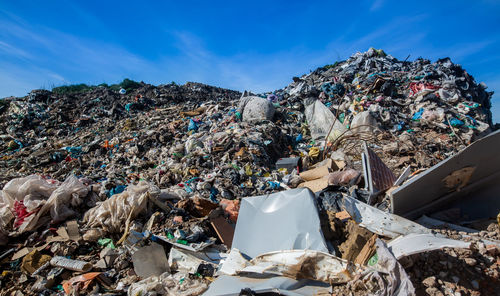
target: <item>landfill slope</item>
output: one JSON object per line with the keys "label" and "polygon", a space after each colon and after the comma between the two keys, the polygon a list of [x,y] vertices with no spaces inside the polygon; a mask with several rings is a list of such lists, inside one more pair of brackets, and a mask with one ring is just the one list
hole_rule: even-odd
{"label": "landfill slope", "polygon": [[[498,224],[491,215],[472,221],[454,208],[425,213],[445,223],[422,226],[392,214],[391,192],[442,162],[495,131],[491,111],[491,91],[460,66],[445,58],[432,62],[423,58],[402,61],[374,48],[292,79],[287,87],[266,93],[239,92],[197,83],[152,85],[141,82],[122,89],[104,85],[78,90],[34,90],[24,97],[9,97],[0,101],[0,254],[1,258],[0,295],[33,295],[106,293],[137,295],[152,293],[172,295],[217,295],[227,283],[240,287],[236,274],[254,272],[281,254],[259,253],[263,250],[280,252],[295,249],[304,251],[317,266],[312,275],[306,271],[275,270],[270,280],[253,288],[272,288],[281,278],[297,280],[326,279],[337,295],[493,295],[499,283],[500,263],[500,232]],[[445,244],[443,248],[423,248],[399,258],[395,246],[399,240],[412,240],[415,233]],[[314,232],[318,250],[305,247],[309,233],[294,234],[294,226],[281,225],[273,213],[285,213],[292,200],[297,203],[284,221],[317,230],[321,223],[321,233]],[[475,171],[471,165],[443,181],[452,192],[466,188]],[[245,261],[236,261],[237,271],[231,270],[221,258],[240,255],[230,247],[233,243],[251,248],[243,239],[252,239],[260,251],[248,249]],[[376,227],[379,217],[388,217],[413,229],[399,232]],[[80,260],[81,269],[59,264],[57,255]],[[353,272],[347,279],[344,272],[322,274],[326,263]],[[365,216],[359,217],[349,210],[350,197],[358,200]],[[321,285],[307,284],[298,294],[322,291]],[[260,216],[268,225],[251,224],[237,225]],[[277,236],[287,236],[278,243],[264,233],[266,228]],[[283,289],[295,287],[293,282],[280,282]],[[256,197],[279,193],[273,196],[280,202]],[[298,211],[302,206],[309,216],[305,221]],[[307,188],[316,194],[309,194],[296,188]],[[305,197],[294,196],[299,190]],[[223,268],[223,276],[215,271]],[[240,205],[249,207],[240,212]],[[282,256],[296,256],[285,252]]]}

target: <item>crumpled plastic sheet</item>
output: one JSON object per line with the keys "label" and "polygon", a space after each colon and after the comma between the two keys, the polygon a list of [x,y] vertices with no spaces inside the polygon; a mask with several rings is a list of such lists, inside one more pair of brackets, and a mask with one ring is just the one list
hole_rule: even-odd
{"label": "crumpled plastic sheet", "polygon": [[58,186],[58,184],[51,183],[44,179],[38,175],[31,175],[26,177],[11,179],[4,187],[2,191],[3,202],[11,207],[13,207],[15,201],[22,201],[27,210],[31,212],[41,205],[52,193]]}
{"label": "crumpled plastic sheet", "polygon": [[382,296],[410,296],[415,295],[415,290],[409,278],[404,269],[387,247],[380,239],[376,239],[375,245],[377,249],[376,253],[378,257],[378,262],[372,267],[376,270],[367,270],[361,274],[359,278],[348,283],[348,287],[352,290],[359,290],[360,288],[364,288],[369,291],[369,295]]}
{"label": "crumpled plastic sheet", "polygon": [[127,295],[131,296],[154,295],[174,295],[193,296],[200,295],[208,289],[208,285],[206,283],[190,278],[188,274],[178,273],[171,275],[167,272],[159,276],[152,276],[132,284],[128,290]]}
{"label": "crumpled plastic sheet", "polygon": [[0,193],[0,226],[4,229],[6,229],[11,220],[15,218],[13,212],[15,212],[16,203],[22,203],[28,213],[32,211],[45,202],[45,201],[58,186],[48,182],[38,175],[31,175],[26,177],[18,178],[13,179],[6,184]]}
{"label": "crumpled plastic sheet", "polygon": [[87,188],[75,175],[70,175],[61,185],[54,190],[46,202],[36,214],[32,220],[24,224],[19,228],[20,232],[35,230],[39,225],[37,224],[39,219],[49,211],[53,221],[56,222],[60,222],[65,220],[70,217],[74,216],[77,213],[71,209],[71,207],[75,208],[83,203],[83,198],[89,193]]}
{"label": "crumpled plastic sheet", "polygon": [[14,220],[14,216],[11,211],[8,205],[4,203],[1,200],[1,194],[0,196],[0,230],[6,230],[8,225],[13,218]]}
{"label": "crumpled plastic sheet", "polygon": [[88,273],[76,276],[70,279],[63,284],[63,288],[66,294],[68,295],[79,294],[79,292],[85,291],[100,274],[103,274],[100,272],[90,272],[92,273]]}
{"label": "crumpled plastic sheet", "polygon": [[436,86],[429,83],[415,82],[411,82],[413,83],[410,83],[409,87],[411,91],[411,95],[413,96],[423,91],[428,90],[435,90],[441,88],[438,86]]}
{"label": "crumpled plastic sheet", "polygon": [[146,208],[148,197],[147,193],[154,195],[159,195],[160,191],[159,188],[145,181],[141,181],[136,185],[129,185],[125,191],[119,194],[114,195],[105,201],[88,210],[85,214],[83,220],[87,222],[87,226],[91,228],[96,228],[101,227],[106,231],[112,233],[119,233],[124,230],[127,219],[133,219],[146,210]]}
{"label": "crumpled plastic sheet", "polygon": [[51,206],[49,207],[51,216],[54,222],[59,222],[63,221],[77,213],[69,207],[75,208],[79,206],[83,203],[83,199],[88,193],[88,189],[75,175],[71,175],[55,190],[54,190],[46,204]]}
{"label": "crumpled plastic sheet", "polygon": [[[53,222],[61,222],[77,213],[71,209],[82,204],[84,198],[88,193],[87,187],[74,175],[69,176],[62,184],[54,180],[46,180],[37,175],[32,175],[27,177],[13,179],[4,186],[0,196],[0,205],[2,209],[0,212],[0,222],[4,227],[15,217],[12,214],[17,203],[17,209],[22,203],[22,211],[16,211],[19,213],[25,213],[20,222],[19,232],[31,231],[37,228],[39,219],[49,211]],[[28,214],[39,208],[35,215]]]}
{"label": "crumpled plastic sheet", "polygon": [[364,111],[355,115],[351,121],[350,132],[352,134],[356,134],[361,132],[372,133],[379,127],[379,125],[377,121],[372,115],[370,111]]}
{"label": "crumpled plastic sheet", "polygon": [[365,268],[352,264],[347,261],[327,253],[313,250],[286,250],[271,252],[259,255],[251,260],[245,259],[238,249],[232,249],[226,260],[219,270],[220,274],[232,275],[249,274],[247,273],[261,274],[264,276],[283,276],[298,280],[305,279],[320,281],[328,283],[346,283],[352,279]]}

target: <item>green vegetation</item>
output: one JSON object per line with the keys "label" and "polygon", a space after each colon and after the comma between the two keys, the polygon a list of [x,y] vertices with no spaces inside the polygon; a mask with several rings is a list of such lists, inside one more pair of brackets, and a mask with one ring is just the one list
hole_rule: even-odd
{"label": "green vegetation", "polygon": [[59,94],[64,94],[83,93],[91,91],[99,87],[105,87],[111,89],[109,90],[118,91],[122,88],[129,92],[142,86],[142,83],[137,82],[127,78],[125,78],[121,83],[109,85],[105,83],[102,83],[98,85],[77,84],[58,86],[60,87],[53,87],[52,92]]}
{"label": "green vegetation", "polygon": [[122,88],[126,90],[127,92],[127,93],[142,86],[141,83],[125,78],[122,82],[118,84],[114,84],[108,87],[114,91],[118,91]]}
{"label": "green vegetation", "polygon": [[65,94],[76,93],[87,92],[92,90],[96,88],[96,86],[91,86],[84,84],[75,84],[71,85],[65,85],[57,87],[52,88],[52,92],[59,94]]}
{"label": "green vegetation", "polygon": [[328,69],[336,67],[337,65],[341,63],[342,62],[336,61],[335,63],[323,66],[322,68],[325,70],[329,70]]}

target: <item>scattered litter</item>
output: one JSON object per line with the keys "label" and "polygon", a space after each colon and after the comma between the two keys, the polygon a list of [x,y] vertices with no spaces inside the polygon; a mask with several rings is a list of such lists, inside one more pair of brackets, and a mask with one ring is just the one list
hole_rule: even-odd
{"label": "scattered litter", "polygon": [[371,49],[297,77],[285,88],[261,94],[228,90],[197,83],[152,85],[126,80],[114,86],[90,86],[84,92],[62,87],[52,91],[34,90],[24,97],[0,100],[0,168],[2,172],[0,198],[0,295],[98,294],[129,295],[250,295],[279,293],[286,295],[493,295],[498,290],[500,253],[500,221],[498,191],[500,137],[490,113],[492,92],[447,57],[433,62],[422,58],[400,61],[381,50]]}

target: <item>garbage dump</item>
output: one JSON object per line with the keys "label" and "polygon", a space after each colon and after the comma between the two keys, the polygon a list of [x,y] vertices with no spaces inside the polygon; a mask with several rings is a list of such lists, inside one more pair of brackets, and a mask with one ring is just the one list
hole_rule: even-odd
{"label": "garbage dump", "polygon": [[0,186],[0,295],[391,295],[499,295],[500,280],[500,210],[498,186],[500,132],[496,131],[490,110],[492,92],[447,57],[433,62],[422,58],[400,61],[381,50],[371,49],[293,79],[289,86],[269,93],[242,93],[197,83],[153,85],[128,81],[119,87],[95,86],[82,91],[60,88],[52,91],[34,90],[25,97],[11,97],[0,100]]}

